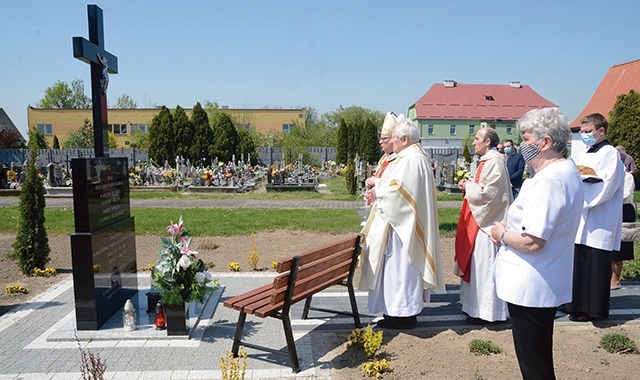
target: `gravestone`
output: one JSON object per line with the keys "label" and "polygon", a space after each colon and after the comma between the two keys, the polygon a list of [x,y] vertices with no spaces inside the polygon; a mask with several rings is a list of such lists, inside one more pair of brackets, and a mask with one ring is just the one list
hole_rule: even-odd
{"label": "gravestone", "polygon": [[88,5],[89,41],[81,37],[73,37],[73,56],[91,65],[91,76],[95,158],[84,158],[72,159],[73,194],[75,231],[71,236],[72,259],[76,324],[77,330],[97,330],[125,305],[126,300],[134,296],[137,291],[136,258],[134,218],[130,214],[128,170],[128,158],[108,158],[107,117],[106,91],[108,86],[108,73],[117,73],[117,58],[104,49],[102,10],[96,5]]}
{"label": "gravestone", "polygon": [[73,197],[75,225],[75,233],[71,234],[73,276],[77,329],[82,330],[97,330],[137,292],[136,257],[134,218],[130,215],[129,188],[127,158],[103,158],[72,159],[72,168],[74,175]]}

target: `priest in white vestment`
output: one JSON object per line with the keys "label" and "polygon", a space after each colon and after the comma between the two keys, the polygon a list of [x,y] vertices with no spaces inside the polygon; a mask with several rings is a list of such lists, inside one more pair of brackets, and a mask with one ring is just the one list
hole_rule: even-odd
{"label": "priest in white vestment", "polygon": [[474,324],[499,321],[504,321],[508,318],[507,303],[497,297],[494,275],[498,247],[490,240],[490,231],[495,222],[501,223],[505,222],[509,205],[512,201],[512,195],[509,172],[506,163],[507,156],[498,152],[496,148],[500,138],[494,129],[484,127],[476,133],[473,143],[475,153],[481,157],[473,179],[460,181],[459,186],[465,195],[457,229],[455,246],[456,252],[456,273],[461,277],[460,288],[460,301],[463,310],[469,317],[468,322]]}
{"label": "priest in white vestment", "polygon": [[413,327],[417,322],[417,315],[422,311],[424,301],[428,302],[429,292],[444,293],[445,289],[441,260],[435,184],[428,155],[419,145],[419,131],[411,121],[400,117],[401,121],[393,130],[391,140],[396,156],[376,181],[367,198],[375,202],[370,217],[362,232],[365,237],[361,259],[362,272],[359,289],[369,291],[368,310],[373,313],[383,313],[384,318],[378,322],[377,327],[402,329]]}

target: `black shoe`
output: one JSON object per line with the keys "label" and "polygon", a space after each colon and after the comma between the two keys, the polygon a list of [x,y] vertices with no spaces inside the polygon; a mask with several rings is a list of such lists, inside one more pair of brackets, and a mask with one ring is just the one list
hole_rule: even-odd
{"label": "black shoe", "polygon": [[569,320],[575,322],[589,322],[594,320],[595,319],[585,314],[572,314],[569,316]]}
{"label": "black shoe", "polygon": [[467,317],[466,320],[467,324],[472,325],[488,325],[493,323],[493,322],[474,317]]}
{"label": "black shoe", "polygon": [[376,327],[387,329],[407,330],[415,327],[417,323],[417,316],[403,317],[393,317],[385,315],[383,316],[385,317],[377,322]]}

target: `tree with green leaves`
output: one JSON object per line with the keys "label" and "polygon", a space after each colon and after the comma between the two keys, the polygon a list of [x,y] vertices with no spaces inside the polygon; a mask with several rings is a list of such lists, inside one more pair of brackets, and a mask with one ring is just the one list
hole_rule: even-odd
{"label": "tree with green leaves", "polygon": [[209,148],[213,141],[213,131],[209,123],[209,119],[207,113],[203,108],[199,102],[194,106],[191,118],[191,123],[194,129],[194,136],[192,145],[188,157],[193,164],[200,162],[204,159],[204,165],[209,165],[210,163]]}
{"label": "tree with green leaves", "polygon": [[37,102],[36,106],[40,108],[82,109],[91,108],[91,101],[89,97],[85,95],[84,88],[84,84],[82,80],[76,79],[70,85],[65,82],[57,81],[51,86],[45,89],[44,97]]}
{"label": "tree with green leaves", "polygon": [[178,105],[175,110],[173,116],[173,129],[175,132],[176,150],[176,154],[182,157],[189,157],[191,152],[190,151],[193,144],[195,134],[195,130],[184,109]]}
{"label": "tree with green leaves", "polygon": [[211,157],[217,157],[222,162],[226,162],[231,161],[232,155],[236,153],[236,147],[238,143],[238,133],[229,114],[225,112],[216,112],[212,121],[213,139],[209,153]]}
{"label": "tree with green leaves", "polygon": [[251,165],[257,162],[258,154],[256,149],[255,134],[252,130],[240,129],[238,132],[238,145],[236,150],[237,154],[244,155],[246,161],[249,154],[251,157],[251,162],[246,162]]}
{"label": "tree with green leaves", "polygon": [[17,148],[23,145],[23,141],[21,136],[19,132],[15,129],[6,128],[0,132],[0,149]]}
{"label": "tree with green leaves", "polygon": [[172,164],[175,158],[176,145],[175,140],[175,135],[173,127],[173,118],[170,111],[166,106],[163,105],[158,115],[154,116],[149,127],[149,145],[148,152],[149,158],[154,160],[156,164],[161,165],[166,161]]}
{"label": "tree with green leaves", "polygon": [[28,143],[29,147],[34,146],[38,149],[49,149],[49,145],[47,140],[42,132],[37,129],[37,128],[34,127],[29,130],[29,141]]}
{"label": "tree with green leaves", "polygon": [[58,138],[57,135],[54,135],[53,142],[53,149],[60,149],[60,143]]}
{"label": "tree with green leaves", "polygon": [[350,155],[347,160],[347,169],[345,173],[346,186],[348,193],[352,195],[356,194],[358,187],[355,170],[354,161]]}
{"label": "tree with green leaves", "polygon": [[346,164],[347,159],[349,154],[349,129],[344,119],[341,119],[339,124],[338,133],[338,139],[336,149],[336,162]]}
{"label": "tree with green leaves", "polygon": [[[610,111],[608,120],[609,126],[607,130],[607,137],[613,145],[620,145],[624,146],[626,153],[639,163],[640,157],[640,94],[631,89],[629,93],[619,95],[613,109]],[[638,172],[634,175],[638,178]]]}
{"label": "tree with green leaves", "polygon": [[114,133],[110,131],[108,131],[108,144],[109,148],[118,148],[118,142],[116,137]]}
{"label": "tree with green leaves", "polygon": [[361,156],[360,136],[364,125],[364,121],[356,120],[351,123],[352,124],[347,123],[348,129],[348,152],[353,159],[357,155]]}
{"label": "tree with green leaves", "polygon": [[74,130],[68,132],[65,139],[62,143],[63,148],[67,149],[74,148],[94,148],[94,136],[92,124],[89,119],[85,118],[83,125],[80,129]]}
{"label": "tree with green leaves", "polygon": [[137,102],[133,100],[130,96],[126,94],[121,94],[116,101],[115,106],[114,108],[123,109],[138,109]]}
{"label": "tree with green leaves", "polygon": [[30,142],[30,158],[26,168],[26,173],[20,196],[18,227],[16,239],[13,244],[14,254],[18,260],[18,267],[23,274],[28,276],[32,275],[35,268],[44,269],[49,260],[50,249],[45,226],[45,211],[44,185],[38,175],[39,173],[37,165],[38,159],[38,147]]}
{"label": "tree with green leaves", "polygon": [[369,119],[367,118],[365,122],[364,127],[361,134],[360,143],[362,155],[362,159],[366,161],[367,163],[372,165],[377,163],[380,157],[380,148],[378,142],[379,141],[378,134],[378,129],[374,123]]}

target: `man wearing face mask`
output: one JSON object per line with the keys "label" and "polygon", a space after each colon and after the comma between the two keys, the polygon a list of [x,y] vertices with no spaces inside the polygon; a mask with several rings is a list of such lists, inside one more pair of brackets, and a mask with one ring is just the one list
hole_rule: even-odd
{"label": "man wearing face mask", "polygon": [[620,249],[624,176],[625,171],[619,153],[606,139],[607,121],[603,115],[596,113],[585,116],[580,122],[580,130],[582,141],[589,147],[587,151],[580,153],[576,163],[594,169],[600,182],[583,182],[584,194],[584,203],[580,223],[575,241],[572,302],[565,305],[564,310],[570,314],[570,320],[580,322],[608,318],[609,314],[611,268],[612,262],[612,251]]}
{"label": "man wearing face mask", "polygon": [[522,154],[516,152],[514,145],[512,140],[506,140],[504,143],[504,152],[507,156],[507,167],[509,172],[512,189],[512,194],[514,199],[516,198],[519,192],[522,185],[523,179],[523,175],[525,167],[525,163]]}

